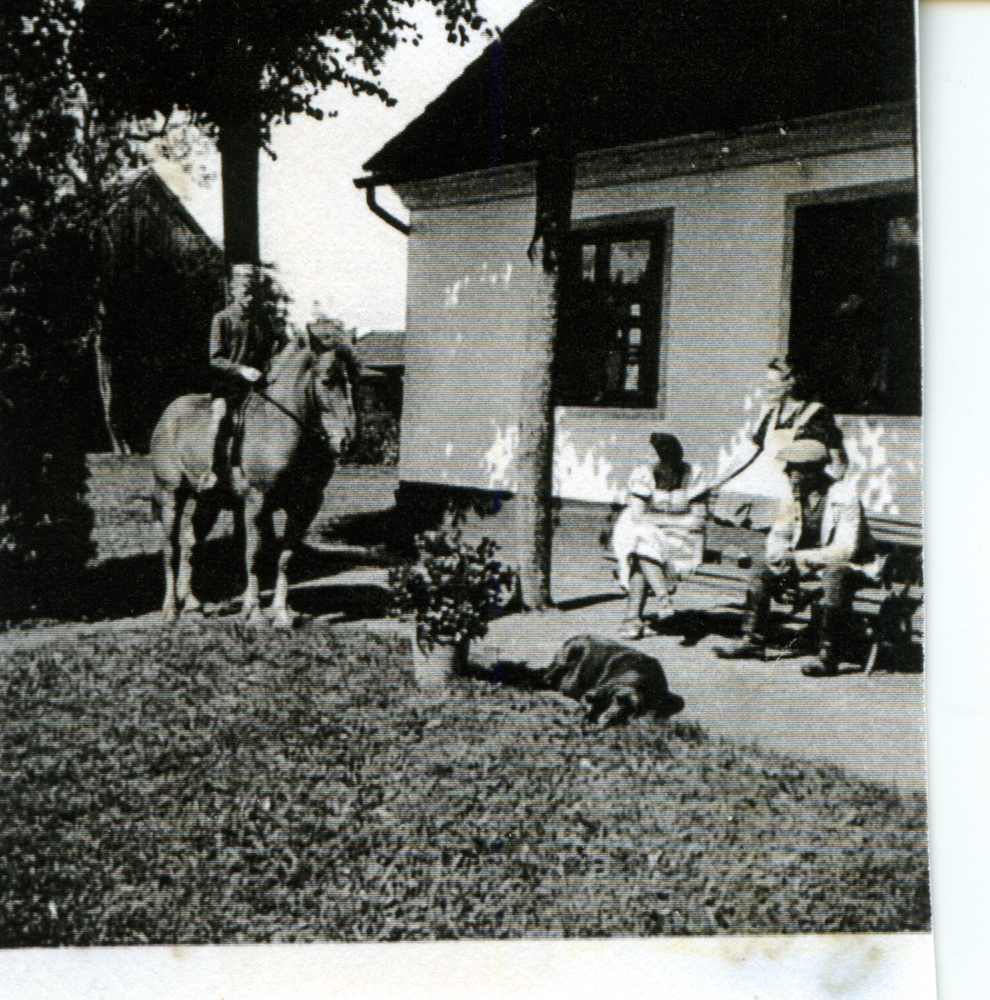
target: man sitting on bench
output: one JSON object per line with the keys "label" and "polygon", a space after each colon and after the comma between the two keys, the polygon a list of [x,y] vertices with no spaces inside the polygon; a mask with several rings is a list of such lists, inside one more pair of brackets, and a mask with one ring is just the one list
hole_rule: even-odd
{"label": "man sitting on bench", "polygon": [[881,563],[860,502],[854,497],[847,499],[840,496],[846,487],[833,481],[826,472],[830,454],[824,444],[814,439],[796,440],[778,453],[791,486],[792,498],[783,502],[767,539],[766,559],[754,567],[748,586],[743,642],[731,648],[716,648],[716,655],[727,659],[764,658],[771,598],[779,598],[812,580],[821,584],[815,597],[821,604],[817,661],[804,666],[801,673],[815,678],[838,674],[839,648],[851,620],[852,602],[858,588],[878,578]]}

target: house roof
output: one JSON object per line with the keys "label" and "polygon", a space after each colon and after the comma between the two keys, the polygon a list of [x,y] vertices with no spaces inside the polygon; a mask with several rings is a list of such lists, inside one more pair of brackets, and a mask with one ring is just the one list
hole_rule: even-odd
{"label": "house roof", "polygon": [[913,0],[610,0],[536,0],[418,117],[363,164],[381,184],[425,179],[537,160],[552,121],[575,153],[707,132],[732,132],[747,126],[777,122],[915,99],[915,32]]}
{"label": "house roof", "polygon": [[372,331],[354,342],[354,351],[362,365],[376,369],[399,368],[404,367],[404,331]]}

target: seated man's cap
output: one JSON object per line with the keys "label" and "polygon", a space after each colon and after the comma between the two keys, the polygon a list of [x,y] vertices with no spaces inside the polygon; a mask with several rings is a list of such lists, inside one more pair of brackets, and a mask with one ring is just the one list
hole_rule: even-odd
{"label": "seated man's cap", "polygon": [[826,464],[829,460],[828,450],[822,442],[812,439],[800,439],[793,442],[781,449],[777,454],[777,458],[789,465]]}

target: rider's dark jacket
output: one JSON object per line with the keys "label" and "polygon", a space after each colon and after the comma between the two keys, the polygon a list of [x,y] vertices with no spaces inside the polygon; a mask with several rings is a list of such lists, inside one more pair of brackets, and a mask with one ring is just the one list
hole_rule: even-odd
{"label": "rider's dark jacket", "polygon": [[223,397],[229,400],[242,399],[249,389],[248,383],[238,373],[239,366],[249,366],[264,371],[272,356],[277,339],[270,323],[252,315],[253,310],[243,309],[236,303],[215,314],[212,322],[210,340],[211,392],[214,397]]}

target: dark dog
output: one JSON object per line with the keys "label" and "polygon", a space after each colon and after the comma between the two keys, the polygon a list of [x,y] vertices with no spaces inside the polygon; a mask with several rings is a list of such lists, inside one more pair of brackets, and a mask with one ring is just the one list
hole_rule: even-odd
{"label": "dark dog", "polygon": [[590,721],[601,726],[620,723],[635,715],[651,711],[664,717],[678,713],[684,706],[683,699],[669,691],[663,668],[658,660],[640,651],[607,639],[586,635],[574,637],[566,641],[542,678],[546,686],[580,702],[586,709]]}

